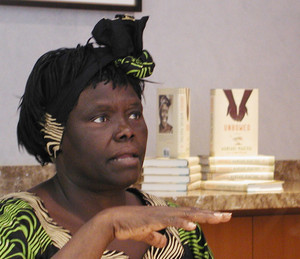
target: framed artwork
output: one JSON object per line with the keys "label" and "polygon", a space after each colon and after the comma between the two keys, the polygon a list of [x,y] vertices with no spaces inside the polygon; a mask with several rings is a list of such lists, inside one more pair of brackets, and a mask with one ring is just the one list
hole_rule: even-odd
{"label": "framed artwork", "polygon": [[86,9],[95,10],[100,10],[123,11],[141,11],[142,7],[142,0],[0,0],[0,5],[7,5],[30,6],[42,7],[65,8]]}

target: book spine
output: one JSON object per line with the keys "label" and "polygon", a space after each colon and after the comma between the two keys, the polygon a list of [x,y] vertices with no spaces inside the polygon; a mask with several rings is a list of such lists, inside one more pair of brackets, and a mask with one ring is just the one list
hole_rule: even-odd
{"label": "book spine", "polygon": [[191,174],[190,177],[190,183],[191,183],[201,180],[202,176],[200,172],[199,173]]}
{"label": "book spine", "polygon": [[248,173],[247,172],[243,173],[216,173],[218,174],[210,173],[202,173],[202,175],[201,179],[204,180],[273,180],[274,178],[274,173],[272,172],[252,172]]}
{"label": "book spine", "polygon": [[[208,181],[201,181],[200,185],[200,189],[205,190],[215,190],[232,191],[239,191],[246,192],[247,190],[247,185],[240,184],[234,185],[235,184],[230,184],[220,181],[217,182],[219,183]],[[232,182],[234,182],[233,180]]]}
{"label": "book spine", "polygon": [[187,192],[185,191],[147,191],[147,193],[153,195],[161,197],[171,197],[186,196],[187,194]]}
{"label": "book spine", "polygon": [[199,180],[198,181],[192,182],[187,185],[187,189],[188,191],[199,190],[201,185],[201,182],[203,181]]}
{"label": "book spine", "polygon": [[201,171],[205,173],[223,173],[238,172],[242,173],[243,172],[274,172],[275,168],[275,165],[229,165],[209,165],[207,166],[203,166],[201,167]]}
{"label": "book spine", "polygon": [[144,182],[153,183],[187,183],[190,181],[190,177],[188,175],[184,176],[176,176],[158,175],[145,175],[143,179]]}
{"label": "book spine", "polygon": [[[200,163],[200,157],[198,156],[191,156],[187,158],[188,162],[188,166],[199,165]],[[190,149],[190,136],[188,142],[189,146],[188,148]]]}
{"label": "book spine", "polygon": [[146,183],[142,183],[141,185],[141,189],[145,191],[186,191],[187,189],[187,184],[173,184],[167,183],[163,184],[149,183],[151,184]]}
{"label": "book spine", "polygon": [[180,90],[179,88],[178,101],[178,122],[177,120],[178,133],[177,138],[178,136],[178,156],[180,157],[185,156],[189,156],[190,154],[190,101],[190,89],[186,88],[181,88]]}
{"label": "book spine", "polygon": [[236,164],[245,165],[274,165],[275,163],[275,157],[269,156],[271,157],[235,157],[229,156],[231,157],[225,156],[220,156],[218,157],[209,157],[200,159],[200,163],[204,165],[232,165]]}
{"label": "book spine", "polygon": [[162,175],[189,175],[189,168],[179,168],[181,167],[175,168],[171,168],[173,167],[167,168],[163,168],[149,167],[145,167],[147,168],[143,168],[143,174],[145,175],[149,174]]}
{"label": "book spine", "polygon": [[191,166],[189,169],[189,173],[191,174],[195,174],[200,173],[201,169],[201,165],[193,165],[195,166]]}

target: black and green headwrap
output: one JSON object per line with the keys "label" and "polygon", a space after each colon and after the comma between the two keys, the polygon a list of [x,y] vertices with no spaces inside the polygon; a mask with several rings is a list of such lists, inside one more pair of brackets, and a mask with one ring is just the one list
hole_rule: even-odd
{"label": "black and green headwrap", "polygon": [[108,19],[101,19],[95,26],[92,31],[92,36],[84,46],[79,45],[75,48],[63,48],[48,52],[40,57],[36,63],[27,81],[25,92],[21,100],[20,109],[20,117],[17,131],[19,144],[25,147],[29,153],[34,155],[41,164],[52,162],[60,150],[60,146],[64,130],[69,114],[74,107],[82,91],[90,84],[92,79],[96,76],[100,77],[108,68],[112,66],[121,71],[129,78],[140,81],[142,79],[151,75],[155,65],[149,52],[143,49],[143,42],[142,37],[144,29],[149,17],[143,17],[139,19],[126,15],[117,15],[114,20]]}

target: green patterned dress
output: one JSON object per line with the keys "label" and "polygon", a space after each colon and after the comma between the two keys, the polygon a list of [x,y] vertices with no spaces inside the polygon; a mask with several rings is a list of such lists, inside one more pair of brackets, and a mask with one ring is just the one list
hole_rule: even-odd
{"label": "green patterned dress", "polygon": [[[49,215],[41,200],[32,193],[24,192],[20,192],[7,195],[1,198],[0,203],[0,259],[17,258],[50,258],[69,241],[72,236],[69,231],[56,224]],[[186,231],[172,227],[168,227],[162,231],[167,238],[167,245],[163,248],[156,248],[151,245],[144,255],[142,259],[171,258],[169,259],[182,258],[213,258],[212,254],[208,246],[200,227],[193,231]],[[128,190],[141,198],[145,206],[169,206],[164,200],[132,188]],[[106,250],[102,256],[102,259],[128,259],[129,257],[123,252]]]}

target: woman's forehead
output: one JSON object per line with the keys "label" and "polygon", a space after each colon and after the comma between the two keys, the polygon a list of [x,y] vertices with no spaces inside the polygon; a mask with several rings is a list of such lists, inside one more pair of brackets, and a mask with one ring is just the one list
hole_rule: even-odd
{"label": "woman's forehead", "polygon": [[104,83],[106,82],[100,82],[94,87],[89,87],[87,88],[80,94],[78,103],[81,103],[86,104],[86,102],[91,101],[98,102],[100,101],[105,102],[126,101],[127,99],[134,100],[140,102],[142,102],[141,101],[137,94],[134,90],[132,86],[130,84],[126,85],[116,85],[114,86],[112,82]]}

